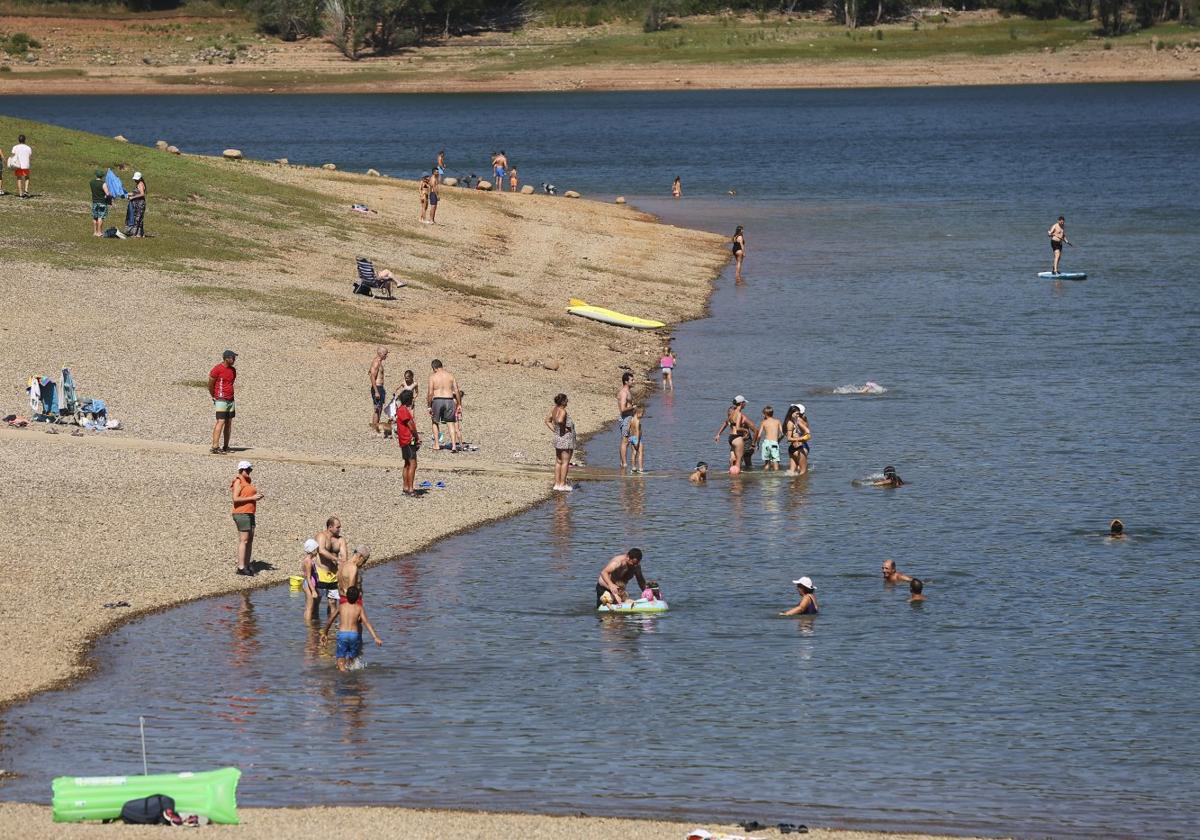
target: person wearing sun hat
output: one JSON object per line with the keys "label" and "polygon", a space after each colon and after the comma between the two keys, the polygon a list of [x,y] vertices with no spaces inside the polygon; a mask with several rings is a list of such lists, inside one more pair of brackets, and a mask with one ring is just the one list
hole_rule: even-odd
{"label": "person wearing sun hat", "polygon": [[141,171],[133,173],[133,183],[134,189],[128,195],[130,212],[126,232],[129,237],[140,238],[145,237],[144,226],[144,218],[146,206],[146,185]]}
{"label": "person wearing sun hat", "polygon": [[318,578],[317,573],[317,566],[319,555],[319,544],[315,538],[308,538],[303,545],[302,574],[303,581],[302,586],[305,596],[305,621],[311,621],[319,619],[319,598],[316,586]]}
{"label": "person wearing sun hat", "polygon": [[800,594],[800,601],[796,606],[784,612],[779,613],[780,616],[813,615],[819,613],[819,606],[815,597],[815,586],[810,577],[803,576],[792,581]]}
{"label": "person wearing sun hat", "polygon": [[265,497],[253,483],[251,475],[253,464],[249,461],[243,460],[237,464],[237,474],[230,484],[233,506],[232,515],[239,537],[236,575],[252,576],[254,572],[252,566],[252,551],[254,534],[256,526],[256,504]]}

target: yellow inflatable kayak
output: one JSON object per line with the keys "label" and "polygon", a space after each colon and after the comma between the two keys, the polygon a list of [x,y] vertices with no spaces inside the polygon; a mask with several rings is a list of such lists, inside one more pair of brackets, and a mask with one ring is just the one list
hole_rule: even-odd
{"label": "yellow inflatable kayak", "polygon": [[636,329],[656,329],[666,327],[665,323],[624,314],[605,308],[589,305],[584,301],[571,298],[567,313],[609,324],[624,327]]}

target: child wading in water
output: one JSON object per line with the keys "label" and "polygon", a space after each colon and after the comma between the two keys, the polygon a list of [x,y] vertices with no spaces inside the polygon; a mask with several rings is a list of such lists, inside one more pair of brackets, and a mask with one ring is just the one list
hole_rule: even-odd
{"label": "child wading in water", "polygon": [[762,411],[763,418],[757,434],[757,440],[761,448],[761,456],[765,470],[778,471],[780,463],[780,446],[779,442],[783,435],[783,427],[780,421],[773,416],[773,407],[767,405]]}
{"label": "child wading in water", "polygon": [[362,626],[366,627],[377,645],[383,644],[366,615],[361,601],[359,587],[351,587],[346,593],[346,601],[329,620],[321,634],[322,640],[326,637],[334,619],[339,620],[339,630],[337,636],[336,660],[338,671],[346,671],[354,660],[358,659],[362,651]]}
{"label": "child wading in water", "polygon": [[631,473],[644,473],[644,450],[643,427],[644,407],[638,407],[629,422],[629,445],[632,452],[630,459]]}

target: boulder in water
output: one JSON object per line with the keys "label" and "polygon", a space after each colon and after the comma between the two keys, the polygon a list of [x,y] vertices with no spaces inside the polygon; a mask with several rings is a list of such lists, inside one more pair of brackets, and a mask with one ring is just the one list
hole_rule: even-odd
{"label": "boulder in water", "polygon": [[615,204],[622,205],[626,204],[626,200],[624,196],[619,196],[615,200]]}

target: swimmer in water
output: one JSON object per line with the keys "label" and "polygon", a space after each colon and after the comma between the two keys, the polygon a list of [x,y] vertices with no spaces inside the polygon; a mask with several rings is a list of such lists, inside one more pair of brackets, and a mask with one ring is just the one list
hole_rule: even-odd
{"label": "swimmer in water", "polygon": [[903,582],[910,582],[915,579],[900,572],[897,568],[894,560],[890,559],[883,560],[881,568],[882,576],[885,584],[893,584]]}
{"label": "swimmer in water", "polygon": [[819,606],[815,597],[815,587],[810,577],[805,576],[792,581],[800,594],[800,601],[796,606],[784,612],[779,613],[780,616],[813,615],[819,613]]}
{"label": "swimmer in water", "polygon": [[903,486],[905,483],[898,475],[894,466],[889,465],[885,467],[883,474],[883,478],[870,482],[872,486],[888,488],[897,488]]}
{"label": "swimmer in water", "polygon": [[911,578],[909,582],[910,586],[910,594],[909,603],[918,603],[927,600],[923,594],[923,582],[918,578]]}
{"label": "swimmer in water", "polygon": [[707,484],[708,463],[701,461],[697,463],[695,470],[689,475],[689,481],[694,484]]}
{"label": "swimmer in water", "polygon": [[1110,539],[1123,539],[1125,536],[1123,522],[1119,519],[1113,519],[1110,524],[1110,527],[1108,535]]}

